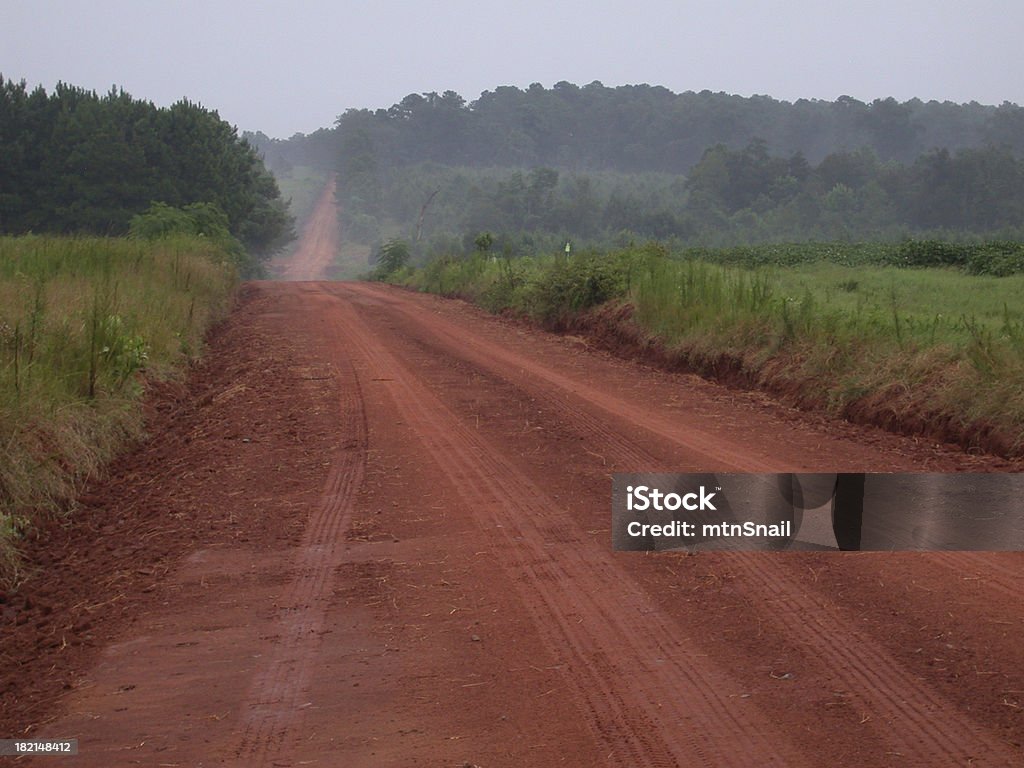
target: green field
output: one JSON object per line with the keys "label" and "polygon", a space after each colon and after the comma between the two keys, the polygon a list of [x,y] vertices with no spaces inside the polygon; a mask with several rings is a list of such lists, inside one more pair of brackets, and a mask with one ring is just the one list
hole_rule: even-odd
{"label": "green field", "polygon": [[16,579],[16,540],[38,514],[56,514],[67,508],[81,481],[96,471],[124,445],[142,434],[139,400],[144,377],[170,377],[200,351],[206,329],[224,313],[237,278],[231,258],[206,239],[190,238],[147,242],[95,237],[69,238],[30,236],[0,238],[0,580]]}

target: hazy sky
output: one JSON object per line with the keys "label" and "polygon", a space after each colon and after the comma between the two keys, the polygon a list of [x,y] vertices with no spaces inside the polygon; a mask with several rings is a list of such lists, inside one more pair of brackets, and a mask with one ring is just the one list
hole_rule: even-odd
{"label": "hazy sky", "polygon": [[872,2],[721,0],[714,2],[654,0],[520,0],[516,2],[315,0],[311,2],[99,0],[0,0],[0,75],[50,88],[59,80],[104,92],[114,85],[164,106],[184,96],[216,110],[238,128],[284,137],[329,126],[348,107],[386,107],[412,92],[456,90],[469,100],[497,86],[600,81],[609,86],[633,83],[661,84],[675,91],[707,89],[747,95],[758,93],[789,100],[850,95],[865,101],[887,96],[989,103],[1024,102],[1024,0],[895,0]]}

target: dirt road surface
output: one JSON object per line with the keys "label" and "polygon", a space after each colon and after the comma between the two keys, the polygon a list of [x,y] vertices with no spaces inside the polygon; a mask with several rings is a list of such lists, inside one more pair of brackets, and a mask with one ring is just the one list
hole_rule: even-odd
{"label": "dirt road surface", "polygon": [[339,231],[335,201],[335,178],[333,175],[320,195],[310,216],[304,225],[298,245],[294,251],[279,269],[281,279],[289,281],[300,281],[319,280],[325,278],[328,269],[337,254]]}
{"label": "dirt road surface", "polygon": [[[211,357],[151,444],[117,465],[111,479],[91,490],[85,518],[98,538],[65,542],[57,557],[60,589],[87,592],[51,657],[79,649],[71,662],[53,662],[67,688],[58,697],[32,690],[33,736],[80,739],[75,766],[1011,766],[1024,764],[1024,555],[1008,554],[615,553],[610,550],[610,474],[622,471],[945,471],[1007,469],[1007,464],[791,411],[760,395],[727,390],[690,376],[660,372],[595,351],[583,340],[549,335],[454,302],[378,285],[281,281],[248,285],[236,313],[212,340]],[[333,212],[323,200],[289,275],[314,274],[335,236]]]}

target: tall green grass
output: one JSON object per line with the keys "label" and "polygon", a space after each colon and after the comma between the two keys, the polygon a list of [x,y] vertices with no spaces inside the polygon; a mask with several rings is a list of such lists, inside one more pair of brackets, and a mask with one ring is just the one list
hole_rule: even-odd
{"label": "tall green grass", "polygon": [[1024,274],[1001,277],[971,274],[957,267],[911,268],[879,265],[874,246],[863,246],[856,266],[845,265],[846,259],[809,259],[805,253],[749,254],[717,251],[715,264],[697,258],[694,252],[672,259],[657,245],[602,254],[505,260],[478,255],[467,259],[438,259],[398,279],[421,290],[465,297],[493,311],[514,311],[555,329],[579,322],[588,309],[610,302],[632,305],[632,321],[673,363],[777,391],[802,404],[905,431],[943,437],[1011,456],[1024,455]]}
{"label": "tall green grass", "polygon": [[704,264],[663,262],[648,265],[627,298],[636,305],[636,321],[661,339],[680,358],[696,368],[718,370],[724,366],[751,382],[789,394],[803,403],[913,431],[943,435],[1012,455],[1024,454],[1024,275],[1005,278],[974,277],[946,269],[845,268],[829,265],[749,271]]}
{"label": "tall green grass", "polygon": [[168,377],[200,349],[205,331],[224,311],[237,277],[228,255],[200,237],[142,243],[118,238],[0,237],[0,581],[17,579],[17,540],[38,515],[60,513],[74,496],[81,481],[96,472],[117,450],[142,433],[139,403],[143,376]]}

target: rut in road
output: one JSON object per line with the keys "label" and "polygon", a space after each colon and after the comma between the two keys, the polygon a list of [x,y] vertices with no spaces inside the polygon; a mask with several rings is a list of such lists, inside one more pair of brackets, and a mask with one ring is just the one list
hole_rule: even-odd
{"label": "rut in road", "polygon": [[818,653],[837,677],[865,717],[878,718],[895,755],[913,764],[928,766],[950,763],[983,766],[1012,766],[1020,760],[1019,752],[1010,748],[967,718],[943,697],[918,679],[898,662],[875,640],[859,630],[840,612],[821,600],[816,600],[759,553],[733,553],[729,562],[746,576],[748,583],[759,583],[767,597],[759,599],[759,604],[774,606],[766,618],[795,643],[804,644]]}
{"label": "rut in road", "polygon": [[984,580],[986,586],[1013,598],[1020,599],[1024,598],[1024,570],[1020,569],[1021,562],[1016,569],[1007,565],[1005,561],[1019,553],[950,552],[930,553],[930,557],[936,562],[960,574],[971,573]]}
{"label": "rut in road", "polygon": [[[881,736],[907,765],[939,765],[952,759],[970,765],[1010,766],[1019,759],[1019,753],[974,723],[945,698],[909,672],[874,639],[857,629],[839,609],[814,596],[787,575],[778,562],[760,553],[732,553],[728,565],[748,584],[750,601],[763,616],[764,621],[820,659],[862,713],[879,721]],[[461,457],[460,462],[475,462],[484,478],[462,478],[461,488],[482,488],[479,507],[493,509],[490,521],[513,540],[505,544],[512,549],[519,536],[532,545],[534,560],[514,564],[511,571],[537,588],[523,598],[545,602],[551,615],[560,614],[544,585],[572,594],[572,585],[586,582],[585,572],[599,571],[606,590],[625,574],[606,558],[585,550],[594,543],[567,532],[576,530],[572,521],[554,514],[555,504],[463,425],[449,411],[442,423],[443,406],[420,386],[380,344],[372,344],[363,329],[356,336],[379,368],[403,385],[403,399],[418,403],[423,438],[436,440],[438,435],[461,435],[461,446],[448,438],[436,450]],[[514,352],[484,346],[439,318],[430,318],[429,334],[438,334],[432,339],[419,338],[422,344],[436,343],[435,352],[457,358],[515,384],[553,406],[584,435],[587,443],[613,466],[670,472],[678,469],[616,433],[582,406],[595,403],[615,413],[642,411],[629,419],[658,435],[672,437],[687,453],[695,448],[691,436],[679,437],[652,413],[552,371]],[[593,605],[607,621],[630,616],[633,625],[648,630],[658,611],[636,587],[624,592],[621,586],[614,605]],[[727,448],[709,447],[715,462],[734,460],[741,471],[763,470],[763,466],[743,467],[743,459]],[[652,634],[661,638],[655,653],[667,653],[672,632],[667,621]],[[983,556],[948,554],[949,564],[957,568],[970,563],[984,563]],[[591,638],[568,637],[580,654],[592,653]],[[708,712],[706,701],[684,701],[677,716],[683,717],[697,706]],[[642,659],[652,651],[635,638],[629,657]],[[371,286],[355,286],[352,293],[371,301],[378,297]],[[679,649],[672,649],[689,669],[697,660]],[[405,308],[398,309],[416,326],[427,325]],[[678,696],[679,686],[669,684],[661,695]],[[720,682],[704,691],[709,698],[722,689]],[[550,541],[561,542],[556,558],[551,555]],[[589,690],[603,681],[588,680],[580,684]],[[624,606],[635,606],[640,615],[629,613]],[[339,295],[349,294],[348,286],[334,291]],[[623,671],[609,668],[608,675],[623,675]],[[998,587],[1011,588],[1012,582],[999,582]],[[659,674],[653,667],[642,674]],[[456,474],[465,470],[445,467]]]}
{"label": "rut in road", "polygon": [[336,301],[334,312],[344,317],[349,343],[356,347],[373,377],[387,382],[403,417],[434,455],[492,540],[495,558],[507,572],[554,654],[566,658],[564,681],[573,691],[598,739],[606,745],[611,764],[643,766],[811,765],[752,701],[739,698],[740,685],[683,638],[680,630],[592,539],[583,535],[569,515],[492,446],[470,430],[390,353],[347,302]]}
{"label": "rut in road", "polygon": [[[418,337],[422,343],[449,357],[456,358],[507,381],[554,406],[599,444],[608,445],[611,453],[623,460],[619,466],[673,472],[685,465],[688,471],[770,472],[825,471],[865,471],[865,467],[819,467],[767,455],[751,456],[752,446],[731,444],[720,435],[715,435],[689,424],[684,429],[666,422],[656,411],[622,397],[617,397],[585,382],[572,378],[511,350],[482,343],[480,339],[466,335],[458,326],[434,314],[429,319],[429,334]],[[998,562],[991,552],[933,552],[928,555],[933,562],[958,574],[966,570],[979,573],[992,589],[1014,596],[1024,595],[1020,572]],[[421,315],[410,309],[409,305],[368,284],[346,284],[341,295],[354,296],[407,320],[406,328],[426,327]],[[640,427],[651,434],[676,446],[680,451],[670,464],[640,450],[608,425],[610,420]],[[604,418],[599,418],[582,405],[599,410]],[[882,466],[874,471],[893,471],[894,467]]]}
{"label": "rut in road", "polygon": [[[349,524],[354,496],[362,482],[366,463],[367,425],[360,383],[350,361],[339,344],[335,344],[330,355],[335,375],[339,380],[341,395],[338,412],[347,439],[333,459],[320,503],[310,517],[293,566],[295,576],[284,591],[277,606],[281,640],[254,679],[243,708],[248,707],[241,743],[236,752],[240,765],[258,767],[282,764],[274,760],[288,758],[291,744],[302,732],[303,695],[312,675],[332,594],[332,581],[336,569],[344,560],[344,534]],[[344,328],[336,327],[331,335],[335,340],[344,337]]]}
{"label": "rut in road", "polygon": [[[751,472],[792,471],[784,463],[767,457],[761,460],[752,457],[750,446],[731,445],[718,436],[692,426],[684,432],[674,429],[656,414],[624,398],[611,396],[597,388],[570,378],[513,352],[491,345],[484,346],[479,340],[465,334],[457,327],[440,318],[432,317],[430,327],[435,340],[443,341],[443,350],[499,374],[530,390],[551,397],[554,391],[558,397],[572,397],[595,406],[607,415],[640,427],[679,446],[710,469],[718,471]],[[417,323],[407,306],[382,294],[371,285],[345,284],[340,295],[362,297],[387,306],[389,311],[400,314]],[[615,433],[603,426],[604,422],[576,409],[575,414],[600,426],[609,439],[616,439]],[[541,382],[549,386],[542,388],[537,385]]]}

